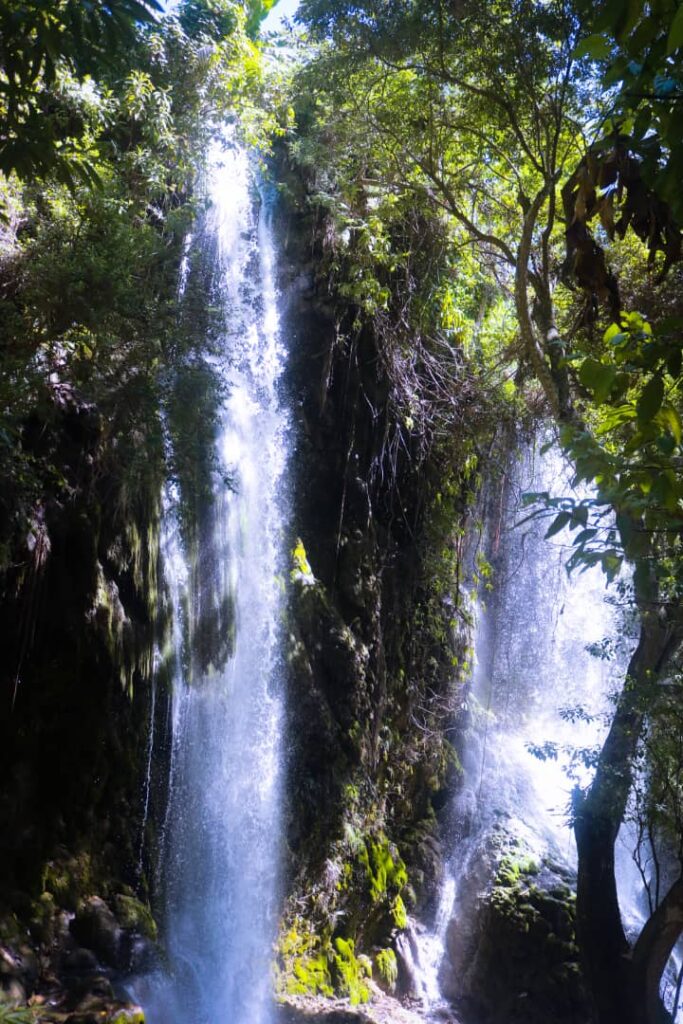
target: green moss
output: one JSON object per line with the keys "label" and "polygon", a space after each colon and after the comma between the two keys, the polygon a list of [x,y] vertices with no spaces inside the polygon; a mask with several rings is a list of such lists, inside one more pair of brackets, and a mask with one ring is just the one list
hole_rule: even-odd
{"label": "green moss", "polygon": [[388,988],[390,992],[394,993],[398,976],[398,965],[396,956],[393,949],[387,948],[379,951],[375,957],[375,962],[379,976]]}
{"label": "green moss", "polygon": [[316,582],[307,556],[303,541],[298,537],[296,543],[291,553],[292,561],[292,568],[290,574],[292,581],[301,583],[305,585],[311,585]]}
{"label": "green moss", "polygon": [[47,945],[52,942],[54,935],[54,925],[56,913],[56,905],[53,895],[49,892],[43,892],[39,898],[32,903],[29,925],[32,936],[38,941]]}
{"label": "green moss", "polygon": [[383,898],[388,892],[400,890],[407,884],[408,878],[405,864],[384,834],[380,834],[377,841],[368,838],[358,854],[358,859],[364,867],[369,884],[370,894],[372,901],[376,902]]}
{"label": "green moss", "polygon": [[143,1011],[138,1007],[119,1009],[107,1017],[107,1024],[145,1024],[145,1017]]}
{"label": "green moss", "polygon": [[505,856],[501,862],[496,878],[496,886],[514,886],[519,882],[522,877],[537,875],[540,869],[536,861],[530,857],[523,857],[517,860],[511,856]]}
{"label": "green moss", "polygon": [[56,859],[48,862],[43,869],[41,881],[43,891],[53,897],[56,905],[62,908],[75,911],[82,896],[92,891],[95,887],[91,858],[87,853],[82,853],[63,861]]}
{"label": "green moss", "polygon": [[299,931],[295,925],[280,937],[278,952],[278,968],[276,982],[276,989],[280,995],[320,995],[330,998],[334,993],[327,948],[314,933],[308,930]]}
{"label": "green moss", "polygon": [[405,929],[407,925],[407,912],[403,901],[400,895],[396,895],[391,906],[391,913],[395,926],[400,929]]}
{"label": "green moss", "polygon": [[346,940],[340,937],[335,940],[334,966],[337,977],[337,986],[342,995],[348,996],[352,1005],[367,1002],[370,998],[370,990],[366,983],[366,979],[372,976],[372,968],[370,960],[362,955],[356,957],[354,940],[350,939]]}
{"label": "green moss", "polygon": [[327,957],[323,953],[316,956],[310,956],[297,959],[293,965],[293,977],[287,985],[287,993],[292,994],[319,994],[325,996],[333,996]]}
{"label": "green moss", "polygon": [[329,938],[321,938],[299,922],[282,935],[279,943],[276,985],[276,991],[281,997],[295,995],[316,995],[330,998],[336,994],[348,997],[352,1004],[366,1002],[370,997],[370,990],[365,981],[372,975],[372,964],[368,957],[356,954],[354,940],[337,937],[332,944]]}
{"label": "green moss", "polygon": [[157,938],[157,925],[148,906],[131,896],[117,894],[113,901],[113,907],[117,920],[123,928],[136,931],[154,942]]}

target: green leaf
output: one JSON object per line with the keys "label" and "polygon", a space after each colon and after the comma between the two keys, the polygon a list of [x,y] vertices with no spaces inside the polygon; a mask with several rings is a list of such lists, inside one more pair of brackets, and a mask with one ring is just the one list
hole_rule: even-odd
{"label": "green leaf", "polygon": [[644,426],[652,420],[659,410],[662,404],[664,393],[664,384],[661,376],[654,376],[645,386],[637,402],[637,412],[638,422],[640,426]]}
{"label": "green leaf", "polygon": [[675,379],[681,375],[683,360],[683,354],[680,348],[673,351],[669,356],[667,360],[667,369],[671,377]]}
{"label": "green leaf", "polygon": [[576,47],[573,54],[574,58],[589,57],[594,60],[599,60],[608,58],[611,53],[611,45],[609,40],[606,35],[600,34],[593,34],[580,42]]}
{"label": "green leaf", "polygon": [[602,435],[631,420],[636,418],[636,410],[634,406],[625,404],[608,411],[607,412],[597,432],[598,436]]}
{"label": "green leaf", "polygon": [[579,371],[579,378],[582,383],[593,391],[596,402],[600,404],[608,398],[617,373],[616,367],[606,365],[590,356],[583,361]]}
{"label": "green leaf", "polygon": [[676,444],[674,437],[669,432],[659,435],[656,442],[657,447],[664,455],[669,456],[673,454]]}
{"label": "green leaf", "polygon": [[650,494],[650,499],[673,512],[678,508],[679,488],[677,479],[675,473],[669,469],[660,473],[654,482]]}
{"label": "green leaf", "polygon": [[586,526],[588,520],[589,508],[587,504],[582,504],[575,507],[572,512],[572,519],[571,528],[574,529],[578,526]]}
{"label": "green leaf", "polygon": [[683,433],[683,425],[679,414],[676,408],[672,405],[666,403],[660,410],[657,416],[658,421],[668,430],[675,440],[676,444],[681,444]]}
{"label": "green leaf", "polygon": [[522,494],[522,505],[525,507],[537,503],[543,503],[548,501],[550,497],[549,492],[545,491],[546,492],[526,492]]}
{"label": "green leaf", "polygon": [[619,573],[623,563],[623,558],[611,549],[602,556],[602,569],[607,578],[608,582],[612,582]]}
{"label": "green leaf", "polygon": [[598,533],[598,528],[588,528],[580,531],[573,539],[573,545],[583,545],[588,541],[594,538]]}
{"label": "green leaf", "polygon": [[544,539],[549,539],[561,531],[572,519],[572,512],[560,512],[556,517],[546,532]]}
{"label": "green leaf", "polygon": [[683,5],[680,5],[675,15],[670,28],[667,44],[667,54],[672,54],[676,50],[683,45]]}

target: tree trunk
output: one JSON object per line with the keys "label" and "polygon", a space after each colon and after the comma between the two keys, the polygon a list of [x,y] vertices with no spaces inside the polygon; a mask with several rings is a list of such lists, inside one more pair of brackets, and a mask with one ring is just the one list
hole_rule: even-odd
{"label": "tree trunk", "polygon": [[659,613],[658,605],[650,592],[647,601],[640,599],[641,625],[639,642],[632,656],[608,735],[601,752],[594,780],[587,794],[575,799],[575,832],[579,862],[577,888],[577,931],[586,977],[595,1000],[599,1024],[642,1024],[644,1008],[643,986],[634,989],[631,952],[622,926],[614,867],[614,845],[625,813],[632,782],[632,767],[642,730],[645,715],[659,677],[676,645],[677,633]]}
{"label": "tree trunk", "polygon": [[633,951],[631,989],[633,1002],[639,1013],[635,1024],[662,1024],[672,1019],[664,1010],[659,994],[661,978],[677,941],[683,932],[683,878],[676,881],[644,926]]}

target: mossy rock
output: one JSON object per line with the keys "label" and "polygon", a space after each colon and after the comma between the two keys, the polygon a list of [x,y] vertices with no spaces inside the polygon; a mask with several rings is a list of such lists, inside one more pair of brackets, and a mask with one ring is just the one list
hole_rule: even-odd
{"label": "mossy rock", "polygon": [[153,942],[157,941],[158,931],[156,922],[149,907],[134,897],[117,893],[112,902],[114,913],[119,924],[124,930],[136,932]]}
{"label": "mossy rock", "polygon": [[588,1019],[587,999],[582,980],[575,937],[575,896],[552,871],[547,862],[528,856],[523,848],[503,856],[488,891],[479,897],[476,921],[467,932],[459,932],[457,917],[449,928],[448,945],[460,965],[456,991],[451,992],[468,1018],[485,1020],[490,1024],[544,1024],[549,1020],[562,1024]]}
{"label": "mossy rock", "polygon": [[30,932],[35,941],[45,946],[50,946],[54,938],[57,909],[53,895],[49,892],[44,892],[32,905],[29,923]]}
{"label": "mossy rock", "polygon": [[[395,847],[390,844],[386,836],[382,832],[377,839],[371,838],[366,839],[364,846],[359,850],[358,859],[365,869],[369,885],[370,896],[373,902],[379,901],[389,893],[395,892],[400,899],[400,892],[407,883],[408,879],[406,868]],[[402,928],[406,925],[397,925]]]}
{"label": "mossy rock", "polygon": [[281,998],[293,996],[320,996],[331,999],[335,994],[347,997],[353,1006],[370,1000],[370,990],[366,981],[372,977],[372,963],[366,955],[356,954],[354,940],[338,936],[333,941],[327,936],[320,938],[304,923],[299,921],[281,936],[278,951],[276,990]]}
{"label": "mossy rock", "polygon": [[337,982],[336,989],[342,995],[348,997],[352,1006],[369,1001],[371,993],[366,980],[372,977],[372,964],[368,957],[361,954],[357,956],[355,952],[355,942],[351,939],[346,940],[339,937],[334,942],[335,951],[333,961]]}
{"label": "mossy rock", "polygon": [[116,1009],[106,1017],[106,1024],[145,1024],[145,1018],[143,1010],[138,1006],[133,1006]]}
{"label": "mossy rock", "polygon": [[82,898],[96,888],[91,859],[88,853],[80,854],[52,860],[44,865],[42,876],[42,887],[44,893],[52,896],[56,905],[70,911],[76,911]]}
{"label": "mossy rock", "polygon": [[329,997],[334,994],[328,951],[318,937],[305,925],[297,921],[281,935],[278,947],[276,990],[280,996],[318,995]]}
{"label": "mossy rock", "polygon": [[378,979],[384,989],[392,995],[395,991],[398,978],[398,962],[394,950],[390,948],[386,948],[378,951],[375,955],[375,966]]}

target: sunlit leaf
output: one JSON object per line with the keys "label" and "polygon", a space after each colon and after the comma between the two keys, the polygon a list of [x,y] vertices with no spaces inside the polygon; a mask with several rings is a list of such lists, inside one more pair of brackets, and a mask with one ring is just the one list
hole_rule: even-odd
{"label": "sunlit leaf", "polygon": [[598,33],[590,36],[580,42],[576,47],[574,51],[575,58],[588,57],[595,60],[600,60],[608,58],[611,52],[611,46],[608,38],[603,33]]}
{"label": "sunlit leaf", "polygon": [[607,365],[589,356],[582,364],[579,371],[579,378],[582,383],[593,391],[596,402],[600,403],[605,401],[609,395],[616,377],[617,372],[615,367]]}

